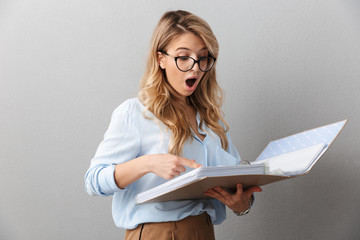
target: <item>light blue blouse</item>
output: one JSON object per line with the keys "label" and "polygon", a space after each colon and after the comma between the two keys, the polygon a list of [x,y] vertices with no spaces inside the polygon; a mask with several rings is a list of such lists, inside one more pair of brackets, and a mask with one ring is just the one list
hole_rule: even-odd
{"label": "light blue blouse", "polygon": [[[156,120],[150,112],[146,111],[145,115],[155,120],[144,118],[145,107],[136,97],[126,101],[114,110],[109,127],[104,136],[103,140],[100,144],[85,176],[85,187],[88,194],[106,196],[113,195],[112,208],[113,219],[116,225],[121,228],[130,229],[136,228],[140,223],[152,222],[177,221],[191,215],[196,215],[207,212],[214,224],[220,224],[226,218],[225,205],[215,199],[189,200],[142,204],[135,205],[135,196],[139,193],[168,181],[151,173],[147,174],[124,189],[119,189],[114,180],[114,173],[115,165],[128,161],[143,155],[168,153],[168,145],[170,133],[163,124]],[[186,142],[183,149],[183,157],[194,160],[204,166],[237,165],[242,161],[228,134],[229,147],[227,151],[222,150],[220,138],[204,124],[198,131],[206,136],[202,142],[194,133],[194,139]],[[200,121],[199,115],[197,115],[198,126]],[[187,171],[192,170],[187,167]]]}

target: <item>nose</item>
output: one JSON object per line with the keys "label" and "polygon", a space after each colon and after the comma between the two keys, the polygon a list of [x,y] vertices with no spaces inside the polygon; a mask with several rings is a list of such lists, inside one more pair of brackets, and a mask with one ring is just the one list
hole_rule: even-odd
{"label": "nose", "polygon": [[196,61],[195,61],[194,65],[192,69],[192,70],[197,72],[200,71],[200,61],[198,60]]}

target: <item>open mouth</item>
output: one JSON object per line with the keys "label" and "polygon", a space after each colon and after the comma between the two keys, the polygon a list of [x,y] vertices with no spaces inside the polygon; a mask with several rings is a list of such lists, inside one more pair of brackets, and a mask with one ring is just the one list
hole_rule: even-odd
{"label": "open mouth", "polygon": [[191,87],[195,84],[196,80],[195,78],[191,78],[186,80],[186,85],[189,87]]}

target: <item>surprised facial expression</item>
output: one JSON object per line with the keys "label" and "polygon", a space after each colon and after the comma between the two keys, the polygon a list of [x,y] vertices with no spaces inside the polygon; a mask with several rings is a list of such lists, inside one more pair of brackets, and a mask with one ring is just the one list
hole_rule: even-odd
{"label": "surprised facial expression", "polygon": [[[187,56],[197,60],[201,57],[208,57],[208,51],[203,40],[195,34],[189,32],[181,35],[172,40],[168,46],[166,50],[167,55],[163,53],[158,53],[158,56],[160,67],[165,70],[166,76],[168,82],[175,91],[185,98],[193,93],[197,87],[202,78],[204,74],[199,68],[199,64],[195,64],[192,69],[186,72],[180,71],[177,67],[173,57],[178,57]],[[178,64],[181,60],[181,58],[178,58]]]}

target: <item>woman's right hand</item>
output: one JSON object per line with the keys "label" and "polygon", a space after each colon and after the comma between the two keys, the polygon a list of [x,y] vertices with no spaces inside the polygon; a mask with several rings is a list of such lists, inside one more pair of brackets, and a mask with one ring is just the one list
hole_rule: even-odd
{"label": "woman's right hand", "polygon": [[192,168],[197,168],[203,166],[195,162],[195,160],[192,160],[171,154],[154,154],[152,155],[145,155],[121,164],[115,165],[114,179],[116,183],[119,188],[123,188],[137,180],[146,174],[151,172],[156,175],[165,179],[171,179],[185,171],[185,166]]}
{"label": "woman's right hand", "polygon": [[185,166],[192,168],[197,168],[202,166],[202,165],[195,162],[195,160],[192,160],[171,154],[156,154],[152,155],[149,155],[143,156],[147,158],[146,163],[146,164],[148,168],[148,172],[154,173],[156,175],[165,179],[171,179],[179,175],[183,172],[185,172]]}

